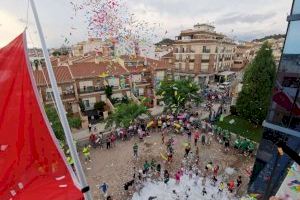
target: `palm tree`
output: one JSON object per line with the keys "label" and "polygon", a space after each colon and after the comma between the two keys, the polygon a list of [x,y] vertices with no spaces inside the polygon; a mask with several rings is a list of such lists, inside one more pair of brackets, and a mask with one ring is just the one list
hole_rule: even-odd
{"label": "palm tree", "polygon": [[136,119],[143,114],[145,114],[149,115],[149,113],[147,107],[143,105],[139,105],[132,102],[127,103],[129,104],[122,103],[118,105],[117,106],[114,113],[113,113],[109,116],[107,120],[106,127],[110,127],[110,126],[114,125],[117,127],[121,127],[128,128],[135,119]]}

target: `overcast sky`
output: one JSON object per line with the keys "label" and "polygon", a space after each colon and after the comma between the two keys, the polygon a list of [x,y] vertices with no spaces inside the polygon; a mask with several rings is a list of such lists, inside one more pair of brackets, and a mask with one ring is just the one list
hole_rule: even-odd
{"label": "overcast sky", "polygon": [[[174,39],[175,35],[179,35],[180,30],[190,28],[196,23],[211,23],[215,25],[217,30],[239,40],[250,40],[272,34],[285,33],[287,24],[286,18],[290,11],[292,0],[128,0],[128,5],[129,9],[137,18],[153,22],[160,23],[162,28],[168,31],[167,37]],[[78,15],[73,21],[71,18],[74,14],[69,0],[35,0],[38,11],[40,16],[40,20],[45,34],[48,47],[59,47],[63,44],[66,37],[70,40],[70,44],[87,39],[87,27],[84,16]],[[27,0],[0,0],[0,46],[4,45],[23,31],[26,23],[27,4]],[[28,35],[30,36],[28,40],[29,46],[39,46],[38,38],[31,10],[29,7]]]}

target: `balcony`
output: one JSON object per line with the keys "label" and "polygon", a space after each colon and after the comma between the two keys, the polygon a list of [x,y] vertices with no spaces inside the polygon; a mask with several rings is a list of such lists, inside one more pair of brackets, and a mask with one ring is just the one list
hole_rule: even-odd
{"label": "balcony", "polygon": [[202,53],[210,53],[212,51],[209,49],[204,49],[203,48]]}
{"label": "balcony", "polygon": [[90,86],[83,88],[79,88],[78,91],[78,93],[83,94],[97,92],[104,91],[105,89],[105,87],[103,86],[99,87],[101,86]]}
{"label": "balcony", "polygon": [[[63,91],[61,95],[60,95],[62,99],[62,100],[66,100],[73,99],[71,100],[75,99],[75,92],[73,91]],[[54,100],[51,98],[53,97],[54,99],[53,94],[52,92],[47,92],[45,96],[45,101],[50,101]]]}
{"label": "balcony", "polygon": [[75,92],[67,94],[62,94],[61,96],[63,100],[66,99],[74,99],[75,97]]}

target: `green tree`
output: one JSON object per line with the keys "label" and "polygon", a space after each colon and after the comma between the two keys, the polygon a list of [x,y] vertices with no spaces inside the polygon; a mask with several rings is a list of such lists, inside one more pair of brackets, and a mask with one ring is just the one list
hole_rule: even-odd
{"label": "green tree", "polygon": [[160,83],[158,90],[156,91],[157,95],[160,95],[166,105],[166,109],[172,111],[173,113],[178,112],[182,109],[185,109],[187,101],[188,102],[193,102],[197,104],[197,105],[202,102],[202,99],[198,92],[200,88],[191,80],[165,80]]}
{"label": "green tree", "polygon": [[113,86],[107,85],[105,87],[105,91],[104,91],[108,99],[111,99],[111,97],[113,93]]}
{"label": "green tree", "polygon": [[272,51],[270,46],[266,41],[262,46],[254,59],[245,71],[242,90],[238,98],[236,107],[238,112],[242,117],[251,121],[256,124],[261,124],[265,118],[267,114],[268,109],[271,95],[274,84],[276,72],[276,67]]}
{"label": "green tree", "polygon": [[[61,141],[65,141],[64,131],[63,130],[60,120],[56,111],[53,106],[45,106],[45,110],[49,121],[57,139]],[[70,117],[69,115],[68,120],[69,124],[71,128],[81,128],[81,119],[78,117]]]}
{"label": "green tree", "polygon": [[109,127],[115,124],[117,128],[118,127],[123,127],[128,128],[133,121],[138,117],[143,114],[145,114],[149,115],[149,113],[147,107],[143,105],[139,105],[132,102],[130,102],[127,104],[122,103],[116,106],[115,112],[114,112],[110,115],[109,116],[107,120],[106,127]]}
{"label": "green tree", "polygon": [[55,51],[51,54],[56,57],[56,56],[60,56],[61,54],[61,52],[59,51]]}

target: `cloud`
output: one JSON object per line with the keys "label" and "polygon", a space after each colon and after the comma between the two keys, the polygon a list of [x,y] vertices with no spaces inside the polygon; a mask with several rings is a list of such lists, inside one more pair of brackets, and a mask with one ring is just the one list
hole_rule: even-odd
{"label": "cloud", "polygon": [[[286,29],[287,24],[285,20],[292,4],[292,0],[253,0],[249,1],[233,0],[119,0],[126,3],[129,11],[134,14],[137,19],[146,21],[152,23],[160,24],[161,32],[169,31],[165,37],[174,38],[181,30],[191,28],[197,23],[214,23],[217,31],[239,39],[258,37],[275,33],[284,33]],[[88,30],[86,25],[87,17],[78,15],[72,20],[69,19],[73,16],[73,9],[69,2],[65,0],[44,0],[35,2],[38,10],[40,19],[49,48],[54,47],[60,47],[64,42],[65,36],[72,44],[87,39]],[[9,41],[24,29],[26,21],[26,10],[27,6],[26,1],[13,0],[5,1],[0,1],[0,31],[1,38],[0,45]],[[35,44],[39,44],[39,40],[37,34],[35,33],[36,29],[31,10],[29,8],[29,19],[28,30],[31,34]],[[73,0],[76,1],[89,1],[87,0]],[[71,27],[76,27],[76,30],[72,30]],[[234,29],[234,33],[230,32]]]}
{"label": "cloud", "polygon": [[232,24],[240,22],[241,23],[251,23],[262,22],[271,18],[277,14],[274,12],[268,12],[270,13],[260,14],[249,14],[237,13],[227,14],[223,15],[217,19],[216,18],[216,23],[219,24]]}

